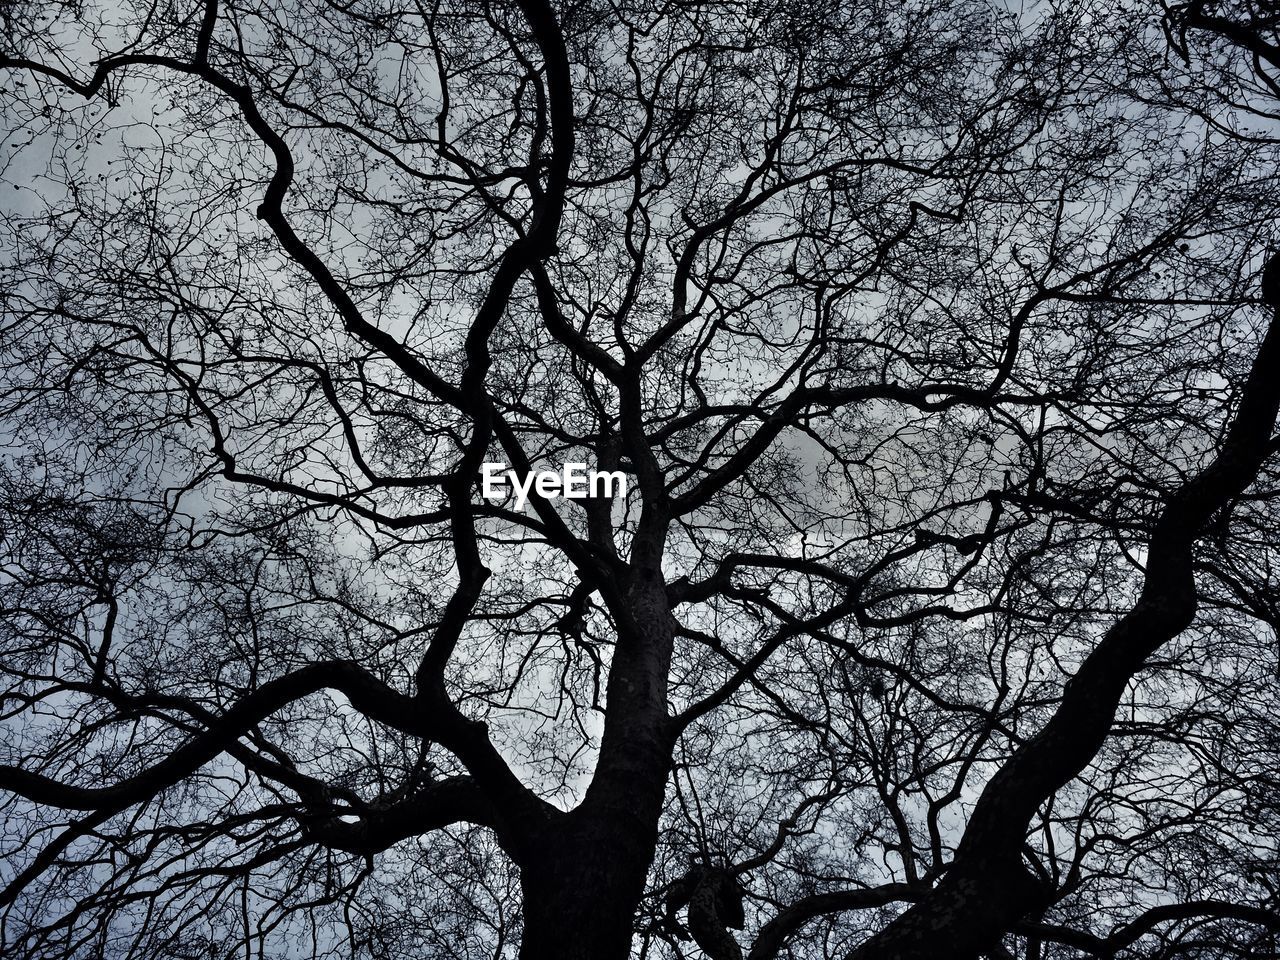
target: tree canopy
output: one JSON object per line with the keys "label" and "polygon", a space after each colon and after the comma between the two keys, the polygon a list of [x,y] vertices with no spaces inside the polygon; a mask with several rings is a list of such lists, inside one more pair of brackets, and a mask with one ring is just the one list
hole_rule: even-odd
{"label": "tree canopy", "polygon": [[[2,6],[3,212],[0,252],[0,954],[15,958],[422,958],[819,960],[1276,957],[1280,939],[1280,592],[1273,576],[1280,523],[1280,258],[1280,10],[1265,2],[909,0],[514,0],[77,1]],[[499,462],[523,477],[577,463],[627,481],[592,498],[484,496],[482,468]]]}

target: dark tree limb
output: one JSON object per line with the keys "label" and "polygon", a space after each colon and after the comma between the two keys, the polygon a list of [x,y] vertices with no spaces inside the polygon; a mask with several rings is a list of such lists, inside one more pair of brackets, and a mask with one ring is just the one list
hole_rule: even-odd
{"label": "dark tree limb", "polygon": [[425,732],[413,700],[388,686],[351,661],[331,661],[307,666],[262,685],[208,724],[206,729],[153,766],[116,784],[104,787],[86,787],[70,784],[15,766],[0,766],[0,788],[37,803],[67,809],[118,811],[149,800],[160,792],[196,772],[199,768],[230,748],[237,739],[282,707],[325,689],[334,689],[347,697],[356,708],[370,718],[408,733],[421,735]]}
{"label": "dark tree limb", "polygon": [[1229,507],[1254,479],[1267,456],[1280,402],[1280,256],[1273,256],[1262,275],[1263,296],[1273,314],[1220,451],[1212,462],[1170,496],[1155,525],[1149,544],[1143,587],[1137,604],[1106,634],[1066,686],[1060,706],[1042,731],[1021,746],[988,782],[970,818],[951,868],[930,895],[849,955],[850,960],[923,960],[945,953],[958,958],[974,958],[991,947],[1026,914],[1047,904],[1050,892],[1020,863],[1026,828],[1039,806],[1086,767],[1105,741],[1124,690],[1148,657],[1191,624],[1197,607],[1191,549],[1213,515]]}

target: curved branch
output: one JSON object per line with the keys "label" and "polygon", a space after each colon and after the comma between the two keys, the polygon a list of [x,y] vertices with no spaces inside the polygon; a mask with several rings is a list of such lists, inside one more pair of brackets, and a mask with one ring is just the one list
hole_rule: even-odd
{"label": "curved branch", "polygon": [[1152,931],[1161,924],[1192,919],[1201,920],[1214,919],[1235,920],[1255,925],[1280,934],[1280,913],[1259,907],[1214,900],[1203,900],[1164,905],[1149,909],[1104,937],[1094,935],[1051,924],[1026,924],[1019,929],[1045,939],[1083,950],[1100,957],[1112,957]]}
{"label": "curved branch", "polygon": [[310,665],[264,684],[210,722],[206,730],[172,752],[169,756],[143,771],[110,787],[86,787],[68,784],[16,766],[0,765],[0,789],[15,793],[37,803],[67,809],[118,811],[148,800],[188,776],[232,746],[238,738],[282,707],[326,688],[342,693],[362,714],[407,733],[422,735],[423,730],[412,700],[379,680],[352,661],[331,661]]}

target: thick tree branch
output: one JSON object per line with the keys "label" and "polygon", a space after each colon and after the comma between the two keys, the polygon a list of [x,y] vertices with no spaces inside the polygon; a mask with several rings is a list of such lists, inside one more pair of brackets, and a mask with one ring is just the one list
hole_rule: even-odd
{"label": "thick tree branch", "polygon": [[1086,767],[1105,741],[1124,689],[1149,656],[1191,624],[1197,606],[1191,548],[1212,516],[1230,505],[1251,484],[1268,453],[1280,400],[1280,256],[1273,255],[1262,276],[1263,297],[1273,314],[1220,451],[1208,466],[1171,495],[1156,524],[1147,550],[1147,565],[1141,594],[1135,607],[1109,630],[1067,685],[1057,711],[1041,731],[1015,751],[987,783],[964,832],[953,865],[931,894],[850,955],[851,960],[924,960],[945,951],[958,958],[975,957],[998,941],[1024,914],[1047,901],[1048,894],[1020,863],[1026,828],[1039,806]]}

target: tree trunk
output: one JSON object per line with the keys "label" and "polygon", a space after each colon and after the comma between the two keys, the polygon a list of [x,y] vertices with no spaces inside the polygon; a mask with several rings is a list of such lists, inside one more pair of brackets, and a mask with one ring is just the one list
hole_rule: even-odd
{"label": "tree trunk", "polygon": [[629,955],[636,907],[641,897],[653,852],[653,841],[642,835],[645,831],[616,826],[603,817],[595,816],[570,822],[563,831],[556,831],[521,873],[524,902],[524,931],[519,960],[625,960]]}
{"label": "tree trunk", "polygon": [[655,851],[673,743],[666,702],[667,680],[675,626],[662,580],[656,572],[639,576],[628,592],[629,627],[620,634],[611,665],[604,730],[596,770],[582,803],[555,827],[533,841],[521,869],[524,904],[524,930],[520,960],[627,960],[635,917]]}

